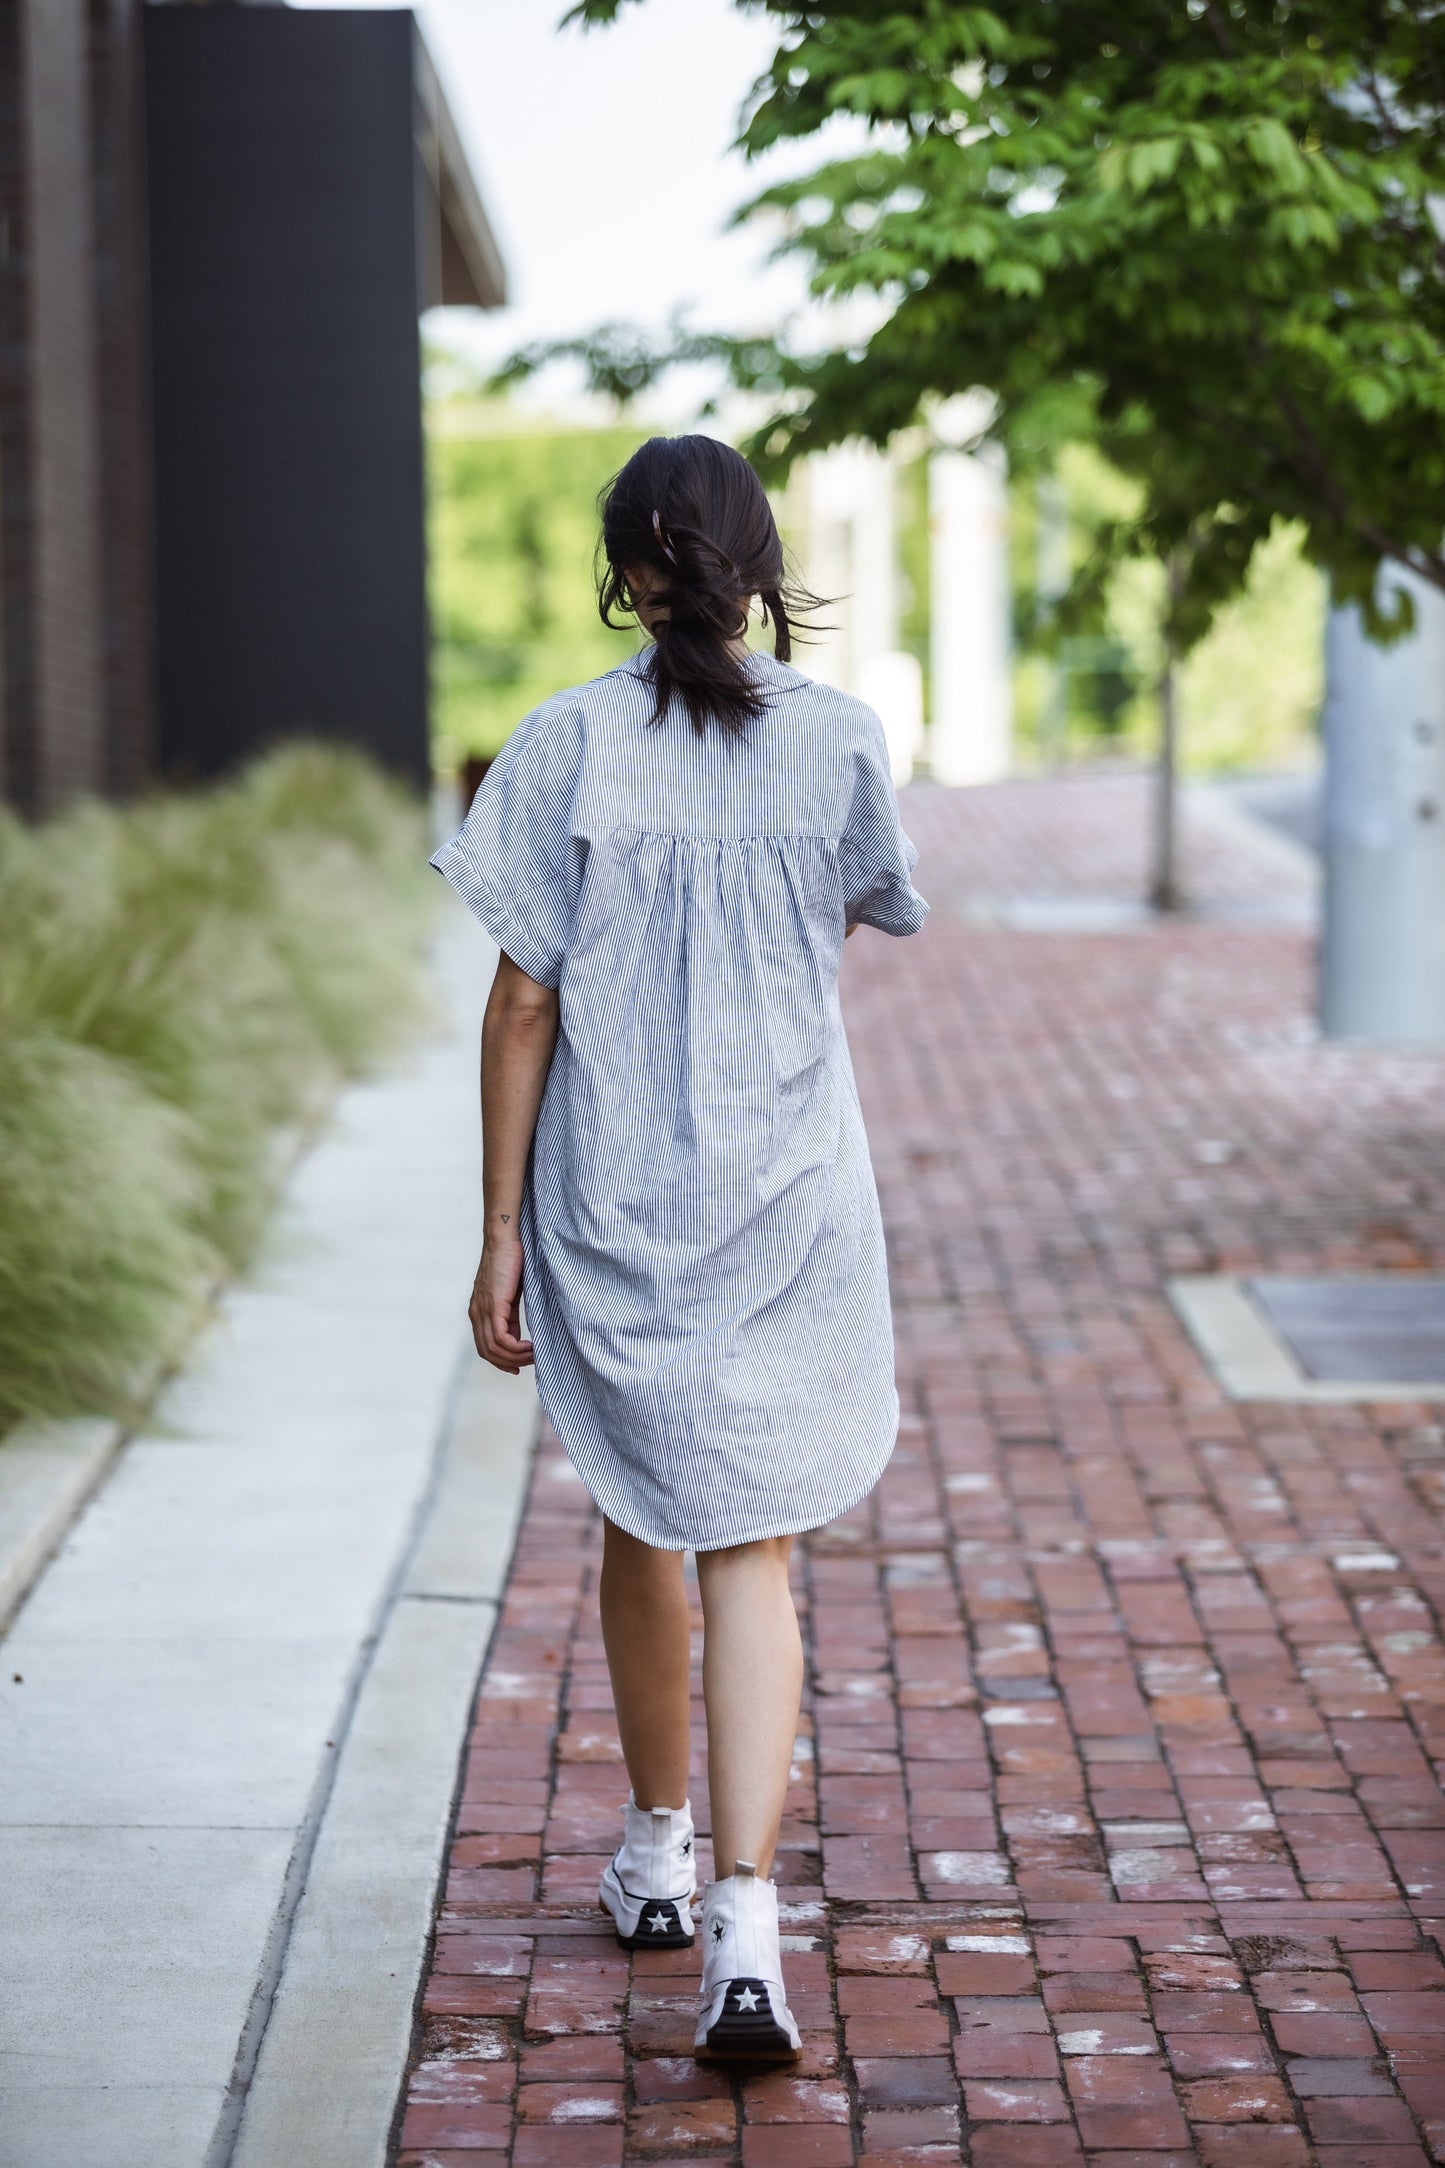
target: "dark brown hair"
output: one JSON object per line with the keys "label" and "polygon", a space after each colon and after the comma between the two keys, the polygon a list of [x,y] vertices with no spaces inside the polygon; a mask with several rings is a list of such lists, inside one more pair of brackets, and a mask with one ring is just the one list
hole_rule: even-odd
{"label": "dark brown hair", "polygon": [[648,599],[667,614],[654,625],[655,648],[645,667],[654,694],[653,722],[661,721],[675,696],[700,734],[711,720],[727,734],[739,732],[765,708],[765,693],[729,646],[746,628],[748,598],[757,593],[774,630],[774,651],[780,662],[790,659],[794,617],[815,606],[815,598],[789,580],[774,515],[762,485],[748,461],[734,447],[705,435],[691,434],[645,442],[607,486],[600,499],[599,608],[604,623],[616,629],[613,610],[635,611],[626,570],[645,565],[660,573],[663,582]]}

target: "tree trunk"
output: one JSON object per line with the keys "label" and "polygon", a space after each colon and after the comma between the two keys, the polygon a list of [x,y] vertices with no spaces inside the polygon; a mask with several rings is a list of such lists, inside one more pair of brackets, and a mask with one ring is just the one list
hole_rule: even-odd
{"label": "tree trunk", "polygon": [[[1153,864],[1149,901],[1155,911],[1171,912],[1183,909],[1184,901],[1178,855],[1177,784],[1178,755],[1177,658],[1172,630],[1166,619],[1164,662],[1159,685],[1160,711],[1160,739],[1155,775],[1155,808]],[[1182,581],[1182,570],[1176,557],[1168,566],[1169,601],[1172,609]]]}
{"label": "tree trunk", "polygon": [[[1037,527],[1037,587],[1042,621],[1051,627],[1070,580],[1067,495],[1057,474],[1047,474],[1039,482],[1036,495]],[[1055,652],[1048,663],[1049,679],[1041,710],[1038,735],[1040,750],[1047,766],[1061,768],[1066,764],[1068,748],[1067,713],[1067,678],[1062,652]]]}

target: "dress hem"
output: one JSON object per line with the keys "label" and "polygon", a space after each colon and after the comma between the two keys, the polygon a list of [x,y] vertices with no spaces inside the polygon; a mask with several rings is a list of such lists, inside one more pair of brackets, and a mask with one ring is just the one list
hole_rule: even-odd
{"label": "dress hem", "polygon": [[736,1548],[752,1543],[811,1533],[848,1513],[872,1493],[887,1468],[897,1444],[897,1429],[873,1473],[854,1491],[844,1494],[842,1501],[824,1510],[819,1517],[786,1521],[781,1525],[771,1522],[719,1540],[700,1543],[672,1540],[660,1541],[604,1502],[552,1423],[562,1450],[600,1512],[623,1532],[651,1548],[669,1552],[697,1554]]}

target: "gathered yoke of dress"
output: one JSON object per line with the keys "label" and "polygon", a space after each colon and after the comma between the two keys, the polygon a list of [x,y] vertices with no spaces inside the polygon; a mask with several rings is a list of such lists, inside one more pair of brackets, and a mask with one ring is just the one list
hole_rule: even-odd
{"label": "gathered yoke of dress", "polygon": [[545,703],[520,725],[486,775],[462,830],[432,860],[522,971],[559,992],[559,1036],[537,1125],[522,1214],[525,1305],[541,1401],[559,1439],[603,1511],[626,1532],[663,1549],[712,1549],[812,1528],[847,1510],[872,1488],[893,1447],[898,1417],[883,1231],[837,992],[845,929],[859,922],[899,936],[917,931],[928,911],[909,880],[917,855],[901,830],[881,723],[866,705],[766,657],[749,658],[767,708],[740,736],[696,732],[678,703],[655,725],[644,656]]}

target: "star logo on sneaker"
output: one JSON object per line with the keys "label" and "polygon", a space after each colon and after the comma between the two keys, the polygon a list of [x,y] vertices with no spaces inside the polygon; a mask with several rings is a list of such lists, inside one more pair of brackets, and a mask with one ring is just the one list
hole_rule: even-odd
{"label": "star logo on sneaker", "polygon": [[714,1922],[712,1933],[715,1943],[720,1942],[723,1938],[725,1931],[724,1923],[719,1920]]}
{"label": "star logo on sneaker", "polygon": [[750,2013],[757,2008],[760,1999],[749,1987],[744,1987],[738,1990],[736,1998],[736,2006],[739,2011],[745,2011]]}
{"label": "star logo on sneaker", "polygon": [[656,1911],[647,1922],[650,1931],[656,1933],[668,1931],[672,1924],[670,1917],[666,1911]]}

